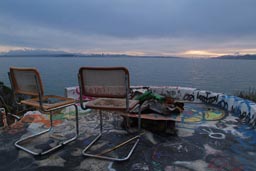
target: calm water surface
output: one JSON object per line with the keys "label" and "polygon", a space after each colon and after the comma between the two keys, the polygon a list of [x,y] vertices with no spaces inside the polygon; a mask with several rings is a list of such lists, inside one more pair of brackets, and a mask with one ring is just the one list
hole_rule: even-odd
{"label": "calm water surface", "polygon": [[63,95],[64,91],[64,87],[74,86],[78,85],[77,78],[78,69],[82,66],[124,66],[128,68],[130,72],[131,81],[131,85],[140,85],[179,86],[199,88],[199,89],[230,94],[240,90],[246,90],[256,87],[256,60],[223,60],[201,59],[187,59],[165,58],[151,58],[129,57],[68,57],[0,57],[0,81],[3,81],[6,85],[10,85],[9,82],[7,73],[10,66],[29,67],[36,67],[40,71],[45,89],[46,93],[53,93]]}

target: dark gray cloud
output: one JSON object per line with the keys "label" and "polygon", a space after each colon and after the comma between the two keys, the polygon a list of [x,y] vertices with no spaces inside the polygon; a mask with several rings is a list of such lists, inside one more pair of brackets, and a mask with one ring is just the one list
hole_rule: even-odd
{"label": "dark gray cloud", "polygon": [[[52,46],[52,42],[65,46],[64,39],[67,38],[74,43],[82,43],[93,47],[93,45],[82,39],[90,37],[93,41],[93,36],[100,37],[111,37],[119,40],[124,39],[129,40],[141,38],[160,39],[185,39],[185,38],[202,40],[211,42],[226,41],[232,41],[239,38],[242,40],[249,37],[256,37],[256,1],[254,0],[170,0],[71,0],[2,0],[0,3],[0,38],[1,36],[0,44],[8,43],[11,45],[19,45],[43,47]],[[99,42],[94,44],[99,46]],[[67,42],[66,46],[71,46]]]}
{"label": "dark gray cloud", "polygon": [[0,1],[0,11],[2,18],[6,15],[22,21],[43,26],[49,26],[59,29],[75,31],[88,34],[100,34],[118,36],[166,36],[188,34],[188,35],[199,34],[226,34],[230,35],[237,34],[246,34],[255,33],[256,27],[255,21],[256,15],[255,9],[256,5],[256,0],[216,0],[212,1],[198,0],[178,0],[174,1],[166,0],[162,0],[158,1],[154,0],[95,0],[91,1],[79,0],[69,1],[71,0],[56,0],[52,1],[46,0],[25,0],[23,1],[17,0]]}

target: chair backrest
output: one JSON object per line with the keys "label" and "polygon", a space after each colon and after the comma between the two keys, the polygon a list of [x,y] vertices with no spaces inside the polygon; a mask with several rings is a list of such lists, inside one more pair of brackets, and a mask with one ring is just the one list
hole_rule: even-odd
{"label": "chair backrest", "polygon": [[97,97],[118,98],[124,98],[128,96],[129,86],[130,86],[129,79],[129,73],[127,69],[123,67],[81,67],[79,70],[78,76],[81,94],[86,96]]}
{"label": "chair backrest", "polygon": [[42,96],[43,94],[43,88],[41,78],[39,73],[37,69],[33,68],[22,68],[12,67],[11,66],[9,75],[13,90],[15,94],[21,94],[33,96],[39,96],[39,90]]}

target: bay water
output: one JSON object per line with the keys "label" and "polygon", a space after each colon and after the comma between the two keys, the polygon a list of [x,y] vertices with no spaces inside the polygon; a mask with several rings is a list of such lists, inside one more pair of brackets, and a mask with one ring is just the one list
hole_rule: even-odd
{"label": "bay water", "polygon": [[4,82],[6,85],[10,86],[8,76],[9,66],[24,67],[36,67],[41,74],[46,94],[52,94],[63,95],[65,87],[78,86],[77,73],[80,67],[85,66],[122,66],[127,67],[130,73],[130,79],[131,85],[156,86],[175,86],[190,87],[222,93],[233,94],[238,91],[242,91],[256,88],[256,60],[235,60],[213,59],[191,59],[155,57],[112,57],[108,56],[82,57],[35,57],[0,57],[0,81]]}

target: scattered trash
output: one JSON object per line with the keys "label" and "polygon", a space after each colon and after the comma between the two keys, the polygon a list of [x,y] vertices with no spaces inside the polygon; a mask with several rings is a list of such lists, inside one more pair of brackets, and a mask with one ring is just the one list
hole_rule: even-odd
{"label": "scattered trash", "polygon": [[[173,98],[154,93],[151,91],[145,91],[144,93],[136,92],[133,93],[133,99],[139,100],[141,105],[141,114],[143,115],[152,114],[157,114],[166,117],[166,119],[158,120],[157,121],[154,117],[150,118],[150,116],[146,119],[141,118],[141,127],[155,133],[161,134],[176,135],[175,122],[174,120],[170,120],[169,116],[174,115],[178,115],[184,111],[184,103],[180,102],[176,102]],[[129,117],[130,118],[124,117],[124,120],[123,125],[129,128],[130,127],[137,127],[138,119],[139,118]],[[133,110],[132,113],[137,114],[139,111],[138,107],[137,109]]]}
{"label": "scattered trash", "polygon": [[[141,111],[142,114],[152,113],[156,113],[158,114],[167,116],[173,114],[179,114],[183,112],[184,108],[184,103],[180,102],[176,102],[173,98],[164,96],[154,93],[153,93],[150,91],[146,91],[145,93],[138,95],[135,96],[134,99],[139,100],[142,106]],[[139,111],[133,111],[136,113]]]}

